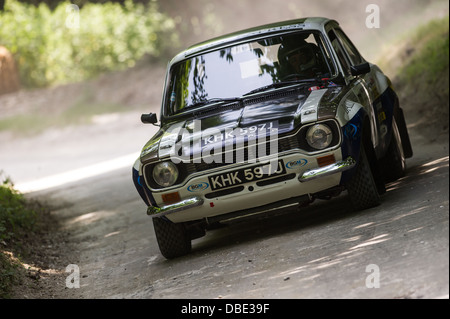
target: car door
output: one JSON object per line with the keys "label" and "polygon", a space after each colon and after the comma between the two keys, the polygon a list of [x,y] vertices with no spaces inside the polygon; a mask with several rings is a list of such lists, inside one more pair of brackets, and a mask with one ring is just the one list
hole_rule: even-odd
{"label": "car door", "polygon": [[363,106],[369,116],[371,125],[371,133],[373,146],[377,153],[377,155],[380,151],[380,127],[376,109],[374,103],[377,92],[374,92],[374,85],[370,85],[374,82],[372,71],[366,74],[358,76],[353,76],[351,72],[351,67],[354,66],[359,65],[366,62],[342,30],[337,25],[328,31],[328,35],[334,50],[341,64],[344,78],[346,82],[350,87],[359,104]]}

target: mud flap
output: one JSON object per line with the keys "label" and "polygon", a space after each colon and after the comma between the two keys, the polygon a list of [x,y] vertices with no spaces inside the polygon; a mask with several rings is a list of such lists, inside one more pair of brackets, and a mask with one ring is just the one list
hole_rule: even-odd
{"label": "mud flap", "polygon": [[397,113],[395,116],[401,139],[403,147],[403,151],[405,158],[410,158],[413,156],[413,152],[412,147],[409,136],[403,111],[400,107],[397,109]]}

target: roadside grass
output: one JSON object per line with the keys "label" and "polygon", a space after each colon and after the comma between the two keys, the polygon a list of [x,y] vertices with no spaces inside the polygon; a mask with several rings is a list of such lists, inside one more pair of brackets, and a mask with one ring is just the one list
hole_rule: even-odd
{"label": "roadside grass", "polygon": [[22,194],[15,190],[9,178],[5,178],[0,186],[0,241],[2,242],[10,240],[23,231],[32,231],[35,223],[37,213],[28,206]]}
{"label": "roadside grass", "polygon": [[55,288],[65,281],[64,267],[77,258],[72,255],[68,256],[72,248],[67,240],[67,233],[61,230],[59,222],[50,212],[56,208],[44,201],[27,198],[15,189],[9,178],[0,171],[0,299],[23,298],[55,298]]}
{"label": "roadside grass", "polygon": [[391,79],[394,87],[399,97],[401,106],[404,110],[408,126],[431,142],[441,138],[448,138],[449,120],[449,15],[439,19],[433,20],[411,31],[399,38],[389,45],[387,50],[383,51],[377,63],[380,67]]}
{"label": "roadside grass", "polygon": [[436,76],[449,70],[449,15],[441,19],[432,20],[428,23],[419,27],[396,39],[381,54],[377,62],[381,69],[392,75],[398,82],[407,83],[418,80],[422,81],[433,82],[443,80]]}
{"label": "roadside grass", "polygon": [[408,55],[405,59],[404,63],[399,69],[396,76],[393,81],[400,93],[399,98],[405,109],[405,114],[409,112],[410,123],[416,128],[419,133],[431,142],[441,138],[448,138],[449,121],[449,16],[439,20],[434,20],[419,29],[410,40],[408,48]]}
{"label": "roadside grass", "polygon": [[20,268],[19,264],[11,258],[10,254],[4,251],[0,251],[0,299],[6,299],[11,297],[10,292],[13,286],[19,283],[19,277],[18,272]]}
{"label": "roadside grass", "polygon": [[24,249],[23,238],[27,233],[35,231],[38,217],[39,211],[24,199],[23,195],[14,189],[9,178],[3,178],[0,187],[0,298],[9,298],[12,287],[20,283],[20,273],[23,269],[20,262],[21,254],[26,253]]}
{"label": "roadside grass", "polygon": [[[423,81],[432,82],[432,83],[442,81],[439,75],[448,70],[449,66],[449,18],[448,16],[440,20],[434,20],[424,26],[419,28],[413,37],[408,41],[412,44],[415,44],[416,47],[410,55],[410,61],[403,66],[398,73],[399,79],[408,82],[419,78]],[[448,86],[446,90],[448,95]]]}

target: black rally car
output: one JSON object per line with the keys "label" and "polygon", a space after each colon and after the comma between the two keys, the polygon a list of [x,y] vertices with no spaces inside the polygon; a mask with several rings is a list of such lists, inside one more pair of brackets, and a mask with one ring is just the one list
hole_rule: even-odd
{"label": "black rally car", "polygon": [[[180,256],[191,251],[191,240],[203,236],[208,226],[268,211],[287,204],[308,203],[317,198],[329,199],[346,190],[353,207],[359,210],[380,204],[380,195],[385,192],[385,183],[403,176],[405,172],[405,159],[412,156],[412,150],[402,110],[390,81],[377,66],[366,61],[345,34],[336,21],[324,18],[305,18],[262,26],[234,33],[193,46],[175,56],[168,66],[159,120],[160,129],[143,148],[133,167],[133,179],[137,190],[148,207],[147,213],[153,218],[155,233],[162,254],[167,258]],[[157,114],[142,114],[142,122],[158,125]]]}

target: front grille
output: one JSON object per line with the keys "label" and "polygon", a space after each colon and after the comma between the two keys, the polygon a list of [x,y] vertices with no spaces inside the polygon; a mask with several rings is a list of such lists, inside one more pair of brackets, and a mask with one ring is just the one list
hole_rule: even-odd
{"label": "front grille", "polygon": [[[270,155],[272,157],[293,150],[301,150],[307,153],[313,153],[318,151],[313,149],[307,144],[305,138],[306,132],[309,125],[305,125],[295,134],[287,136],[280,136],[276,142],[276,154],[271,154],[271,143],[275,142],[265,138],[259,146],[255,141],[249,144],[247,140],[241,147],[237,149],[235,144],[232,150],[227,150],[223,149],[222,152],[214,155],[215,160],[210,163],[205,162],[203,159],[197,163],[191,160],[190,162],[182,162],[177,165],[180,173],[175,185],[181,184],[192,174],[221,168],[225,168],[230,165],[241,163],[243,164],[250,163],[257,163],[259,159]],[[153,181],[152,174],[153,168],[156,163],[149,163],[144,166],[144,174],[147,185],[153,189],[161,189],[162,187],[158,185]],[[332,130],[334,138],[329,148],[335,147],[340,141],[340,131],[337,122],[333,120],[328,120],[323,123],[327,123]]]}

